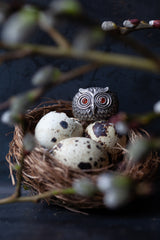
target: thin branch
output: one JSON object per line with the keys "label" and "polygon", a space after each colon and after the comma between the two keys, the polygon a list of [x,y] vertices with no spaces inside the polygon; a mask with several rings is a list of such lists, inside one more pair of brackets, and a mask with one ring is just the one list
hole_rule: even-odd
{"label": "thin branch", "polygon": [[56,57],[62,57],[78,59],[94,62],[98,64],[111,65],[130,68],[143,70],[157,73],[160,72],[160,68],[158,64],[154,61],[153,60],[139,57],[124,55],[125,54],[109,53],[105,53],[98,51],[93,50],[89,50],[84,52],[80,52],[73,48],[68,49],[64,49],[50,46],[41,45],[25,44],[21,44],[9,45],[2,43],[0,43],[0,47],[3,48],[11,50],[15,49],[28,50],[33,54],[40,54],[45,56]]}
{"label": "thin branch", "polygon": [[143,21],[141,21],[138,25],[133,28],[119,27],[119,31],[121,35],[126,35],[132,32],[133,32],[146,29],[155,29],[153,26]]}
{"label": "thin branch", "polygon": [[[128,45],[139,53],[143,55],[145,57],[152,59],[160,66],[160,60],[156,54],[148,48],[146,47],[144,43],[141,43],[134,39],[128,36],[125,35],[127,34],[138,30],[147,29],[156,29],[154,26],[142,21],[140,23],[138,19],[132,19],[130,20],[126,20],[130,25],[131,23],[132,27],[125,27],[117,26],[114,22],[110,21],[104,21],[101,26],[101,27],[104,32],[108,37],[108,34],[115,39]],[[133,25],[136,24],[138,25]],[[111,26],[111,30],[110,28]]]}
{"label": "thin branch", "polygon": [[135,124],[135,127],[141,125],[147,125],[156,119],[159,119],[160,117],[160,113],[150,112],[148,113],[140,115],[142,114],[138,114],[128,115],[128,120],[132,127],[132,125],[134,126]]}
{"label": "thin branch", "polygon": [[2,62],[10,61],[10,60],[22,58],[30,55],[31,53],[29,49],[27,50],[20,49],[19,51],[17,48],[17,50],[5,53],[0,54],[0,64],[4,63]]}
{"label": "thin branch", "polygon": [[111,117],[110,121],[114,123],[116,123],[118,121],[126,122],[129,126],[131,128],[138,128],[149,124],[156,119],[159,119],[160,117],[160,113],[152,112],[150,112],[142,114],[128,114],[124,112],[119,112],[118,114]]}
{"label": "thin branch", "polygon": [[44,29],[43,27],[43,30],[49,34],[47,35],[50,35],[53,40],[57,43],[59,47],[65,48],[69,48],[70,46],[70,44],[64,36],[61,36],[63,35],[59,33],[55,28],[51,27],[48,27]]}
{"label": "thin branch", "polygon": [[[132,69],[143,70],[157,73],[160,72],[160,68],[159,65],[152,60],[140,57],[130,56],[122,54],[110,53],[105,53],[93,51],[87,51],[82,58],[83,59],[88,60],[99,63],[100,64],[118,66],[123,67],[127,67]],[[73,52],[73,56],[78,57],[77,52]]]}
{"label": "thin branch", "polygon": [[85,74],[86,73],[94,70],[102,66],[102,65],[94,63],[90,63],[92,64],[87,64],[76,68],[71,70],[72,71],[67,72],[60,76],[61,77],[57,80],[58,81],[54,83],[54,86],[68,81],[80,76]]}
{"label": "thin branch", "polygon": [[69,71],[65,73],[62,73],[59,78],[47,85],[43,87],[32,90],[35,92],[35,97],[33,98],[33,102],[35,102],[47,92],[51,87],[56,86],[63,83],[73,79],[84,74],[93,70],[94,70],[102,65],[94,63],[90,64],[89,64],[82,66],[78,67]]}
{"label": "thin branch", "polygon": [[[37,88],[37,93],[35,99],[34,97],[34,101],[36,101],[43,95],[47,92],[48,88],[61,84],[68,81],[85,74],[86,73],[94,70],[102,66],[102,65],[91,63],[92,64],[87,64],[76,68],[72,70],[62,74],[57,80],[50,85],[44,88]],[[0,103],[0,110],[2,110],[8,108],[10,106],[12,99],[12,97],[6,101],[2,103]],[[33,90],[36,91],[36,89]]]}
{"label": "thin branch", "polygon": [[9,107],[11,102],[11,98],[8,99],[4,102],[0,103],[0,110],[1,110],[5,109]]}
{"label": "thin branch", "polygon": [[16,199],[17,198],[21,196],[21,188],[22,178],[22,174],[24,163],[24,156],[25,158],[24,149],[23,152],[21,156],[19,169],[17,171],[17,181],[15,193],[14,195]]}
{"label": "thin branch", "polygon": [[12,196],[2,199],[0,199],[0,205],[5,204],[13,203],[18,202],[33,202],[35,203],[42,199],[52,198],[50,197],[63,194],[75,194],[75,190],[72,188],[66,188],[68,189],[56,190],[50,190],[43,193],[31,196],[29,196],[19,197],[14,194]]}
{"label": "thin branch", "polygon": [[[154,22],[152,25],[144,21],[140,21],[137,19],[127,19],[129,20],[125,20],[123,23],[124,26],[119,26],[115,23],[111,21],[106,21],[102,22],[101,27],[104,32],[116,32],[120,35],[126,35],[133,32],[146,29],[156,29],[160,28],[160,26],[155,26]],[[155,21],[156,23],[156,20]]]}
{"label": "thin branch", "polygon": [[144,43],[141,43],[132,38],[128,36],[122,36],[116,33],[111,33],[111,36],[116,40],[123,42],[123,43],[128,45],[137,52],[141,54],[145,57],[151,59],[156,62],[159,66],[160,68],[160,58],[152,51],[147,47],[146,47]]}

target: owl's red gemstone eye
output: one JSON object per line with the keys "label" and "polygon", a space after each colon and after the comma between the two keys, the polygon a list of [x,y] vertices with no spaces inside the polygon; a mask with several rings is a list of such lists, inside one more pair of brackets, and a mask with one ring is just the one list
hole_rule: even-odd
{"label": "owl's red gemstone eye", "polygon": [[83,104],[87,104],[88,103],[88,99],[87,98],[83,98],[82,101]]}
{"label": "owl's red gemstone eye", "polygon": [[99,99],[99,100],[101,104],[107,103],[106,102],[106,98],[102,97]]}

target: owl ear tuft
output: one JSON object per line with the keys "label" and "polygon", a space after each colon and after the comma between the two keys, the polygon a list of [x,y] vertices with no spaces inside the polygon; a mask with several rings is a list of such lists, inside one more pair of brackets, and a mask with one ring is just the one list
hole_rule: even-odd
{"label": "owl ear tuft", "polygon": [[106,92],[110,91],[109,90],[109,87],[105,87],[104,90]]}
{"label": "owl ear tuft", "polygon": [[82,93],[84,93],[86,90],[87,89],[79,88],[79,92]]}

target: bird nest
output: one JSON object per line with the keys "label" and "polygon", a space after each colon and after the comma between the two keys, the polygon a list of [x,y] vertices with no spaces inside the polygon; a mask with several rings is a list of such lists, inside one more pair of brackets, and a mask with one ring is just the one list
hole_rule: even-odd
{"label": "bird nest", "polygon": [[[31,189],[33,194],[36,193],[43,193],[50,190],[60,190],[66,188],[70,188],[75,180],[84,177],[90,178],[94,183],[99,175],[100,174],[106,172],[113,171],[132,178],[133,179],[139,181],[153,179],[157,170],[159,163],[157,155],[154,153],[150,153],[143,162],[137,163],[133,165],[128,164],[128,160],[125,153],[125,149],[122,149],[121,153],[117,155],[117,159],[112,162],[108,166],[99,169],[81,170],[73,169],[62,164],[54,158],[54,156],[46,149],[37,145],[31,153],[25,156],[22,175],[23,179],[23,184]],[[73,210],[82,209],[99,208],[104,207],[103,201],[103,197],[101,193],[98,193],[91,197],[84,197],[74,194],[61,194],[54,196],[50,199],[46,199],[47,201]],[[54,100],[42,105],[42,104],[32,110],[28,111],[25,117],[27,126],[27,130],[33,133],[36,125],[40,118],[51,111],[64,112],[70,117],[72,117],[72,109],[71,102],[67,101],[54,101]],[[14,182],[13,171],[13,166],[15,163],[19,164],[23,150],[23,132],[21,126],[16,126],[15,129],[13,139],[10,144],[9,152],[6,158],[9,164],[12,180]],[[129,135],[129,141],[135,141],[137,136],[148,135],[142,131],[138,132],[131,131]]]}

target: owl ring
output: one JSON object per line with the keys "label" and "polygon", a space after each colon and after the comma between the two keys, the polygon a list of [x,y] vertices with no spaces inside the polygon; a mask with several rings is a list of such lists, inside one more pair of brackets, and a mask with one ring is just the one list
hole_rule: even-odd
{"label": "owl ring", "polygon": [[74,96],[72,103],[72,110],[74,117],[80,119],[78,120],[90,121],[101,120],[105,120],[107,119],[118,112],[119,102],[118,103],[118,98],[116,94],[110,91],[108,87],[103,88],[97,87],[92,87],[88,88],[85,89],[81,88],[80,88],[78,93]]}

